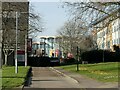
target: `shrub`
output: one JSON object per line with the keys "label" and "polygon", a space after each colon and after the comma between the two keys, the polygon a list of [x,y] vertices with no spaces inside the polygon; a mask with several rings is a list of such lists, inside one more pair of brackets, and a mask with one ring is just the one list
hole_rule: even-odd
{"label": "shrub", "polygon": [[104,50],[90,50],[92,51],[87,51],[83,53],[82,53],[81,57],[82,61],[88,61],[88,63],[98,63],[103,62],[103,56],[104,58],[104,62],[114,62],[119,60],[119,57],[120,55],[116,54],[115,52],[111,52],[107,50],[102,51]]}

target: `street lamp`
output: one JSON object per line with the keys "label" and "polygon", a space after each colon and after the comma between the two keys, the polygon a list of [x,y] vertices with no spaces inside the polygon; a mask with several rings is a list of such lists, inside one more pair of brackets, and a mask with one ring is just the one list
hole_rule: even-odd
{"label": "street lamp", "polygon": [[44,38],[44,57],[46,54],[46,41],[45,43],[46,38]]}
{"label": "street lamp", "polygon": [[104,48],[105,44],[104,46],[104,40],[105,38],[103,36],[103,63],[104,61]]}
{"label": "street lamp", "polygon": [[17,62],[17,41],[18,43],[17,38],[18,26],[18,12],[16,12],[16,50],[15,55],[16,53],[15,58],[15,73],[18,73],[18,69]]}
{"label": "street lamp", "polygon": [[77,71],[79,71],[79,49],[77,45]]}
{"label": "street lamp", "polygon": [[[79,71],[79,66],[80,56],[79,56],[81,53],[81,51],[79,47],[78,48],[78,44],[77,46],[77,71]],[[79,43],[78,39],[79,41],[79,38],[77,38],[77,44],[82,43],[80,42],[84,41],[82,39]],[[80,34],[82,36],[86,34]]]}
{"label": "street lamp", "polygon": [[[18,37],[18,34],[17,36],[18,32],[18,13],[16,10],[16,18],[15,16],[16,20],[16,45],[15,58],[15,73],[18,73],[18,68],[17,61],[18,63],[17,56],[17,50],[18,44],[17,46],[18,40],[17,41]],[[27,65],[27,35],[25,35],[25,68]],[[30,14],[28,12],[20,12],[19,14],[21,13]]]}

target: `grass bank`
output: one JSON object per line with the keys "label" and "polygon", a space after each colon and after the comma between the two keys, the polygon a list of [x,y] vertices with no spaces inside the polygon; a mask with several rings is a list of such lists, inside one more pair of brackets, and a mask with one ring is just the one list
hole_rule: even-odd
{"label": "grass bank", "polygon": [[2,69],[2,88],[9,88],[18,87],[24,84],[25,78],[30,67],[28,65],[27,67],[23,66],[18,66],[18,72],[19,73],[15,74],[15,67],[13,66],[3,66]]}
{"label": "grass bank", "polygon": [[108,63],[104,63],[92,64],[81,64],[83,65],[79,64],[79,71],[76,71],[76,65],[70,65],[64,66],[60,66],[60,68],[62,68],[68,71],[69,71],[83,75],[87,75],[86,76],[100,81],[105,82],[118,82],[118,65],[119,67],[118,62],[106,62]]}

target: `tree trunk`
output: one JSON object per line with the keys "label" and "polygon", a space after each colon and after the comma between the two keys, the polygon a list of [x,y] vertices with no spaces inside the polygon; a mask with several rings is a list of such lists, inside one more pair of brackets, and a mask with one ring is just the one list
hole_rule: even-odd
{"label": "tree trunk", "polygon": [[7,57],[8,57],[5,53],[5,64],[7,67]]}

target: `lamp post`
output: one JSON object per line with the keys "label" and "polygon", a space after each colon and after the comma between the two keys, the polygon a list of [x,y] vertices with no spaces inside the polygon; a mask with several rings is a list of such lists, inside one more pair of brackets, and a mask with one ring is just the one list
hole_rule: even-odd
{"label": "lamp post", "polygon": [[17,38],[18,26],[18,12],[16,12],[16,46],[15,59],[15,73],[18,73],[18,69],[17,60]]}
{"label": "lamp post", "polygon": [[[15,73],[18,73],[18,68],[17,61],[18,63],[17,56],[17,51],[18,43],[17,45],[18,41],[17,39],[18,39],[18,12],[16,10],[16,18],[15,16],[16,20],[16,45],[15,58]],[[27,65],[27,39],[28,35],[25,35],[25,68]],[[28,12],[20,12],[19,14],[21,13],[30,14]]]}
{"label": "lamp post", "polygon": [[[79,64],[80,58],[79,54],[81,54],[81,51],[79,47],[78,48],[78,44],[80,44],[83,40],[83,39],[79,42],[78,43],[79,39],[78,37],[77,39],[77,71],[79,71]],[[86,34],[80,34],[82,36]]]}
{"label": "lamp post", "polygon": [[103,63],[104,61],[104,45],[105,47],[104,42],[104,36],[103,39]]}
{"label": "lamp post", "polygon": [[79,49],[77,45],[77,71],[79,71]]}
{"label": "lamp post", "polygon": [[46,54],[46,41],[45,43],[46,38],[44,38],[44,57]]}
{"label": "lamp post", "polygon": [[27,65],[27,35],[25,35],[25,68]]}

